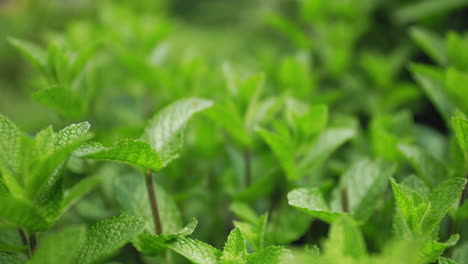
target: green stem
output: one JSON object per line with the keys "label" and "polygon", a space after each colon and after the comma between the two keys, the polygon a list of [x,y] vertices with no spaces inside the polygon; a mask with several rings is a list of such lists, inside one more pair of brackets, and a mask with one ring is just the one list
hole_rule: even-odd
{"label": "green stem", "polygon": [[19,228],[18,227],[18,232],[19,234],[23,245],[28,247],[28,255],[31,256],[31,252],[29,247],[29,243],[25,232],[23,229]]}
{"label": "green stem", "polygon": [[155,232],[156,234],[160,234],[162,233],[162,229],[157,202],[156,195],[155,195],[153,179],[151,170],[146,170],[146,184],[148,196],[150,203],[152,213],[153,217],[153,221],[155,226]]}

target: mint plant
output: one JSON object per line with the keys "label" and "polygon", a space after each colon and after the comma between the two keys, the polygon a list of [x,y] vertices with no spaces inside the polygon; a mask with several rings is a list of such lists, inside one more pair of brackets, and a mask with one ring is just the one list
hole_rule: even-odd
{"label": "mint plant", "polygon": [[468,264],[468,100],[468,73],[466,0],[390,1],[362,0],[238,1],[145,1],[114,1],[0,1],[0,87],[0,263],[103,264],[265,264],[352,263]]}

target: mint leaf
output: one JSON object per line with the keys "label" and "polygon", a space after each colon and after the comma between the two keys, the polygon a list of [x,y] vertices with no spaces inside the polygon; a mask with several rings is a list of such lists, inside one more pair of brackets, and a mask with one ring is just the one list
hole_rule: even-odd
{"label": "mint leaf", "polygon": [[287,198],[290,205],[310,214],[311,215],[322,220],[326,222],[332,222],[338,218],[344,213],[340,212],[331,211],[323,198],[321,193],[318,189],[314,188],[298,188],[288,193]]}
{"label": "mint leaf", "polygon": [[379,160],[375,161],[364,159],[351,167],[342,177],[342,182],[337,191],[345,190],[348,209],[351,214],[357,221],[365,222],[370,217],[377,206],[375,202],[382,194],[386,189],[388,185],[390,177],[392,177],[396,170],[396,165],[391,165]]}
{"label": "mint leaf", "polygon": [[417,147],[412,145],[400,144],[398,148],[418,174],[428,185],[433,186],[438,183],[445,178],[449,176],[449,172],[442,162],[437,160],[428,153]]}
{"label": "mint leaf", "polygon": [[231,232],[228,237],[227,241],[224,246],[223,252],[220,258],[220,264],[245,264],[247,263],[246,259],[247,253],[244,237],[241,232],[239,228],[234,228]]}
{"label": "mint leaf", "polygon": [[433,263],[436,259],[440,257],[446,248],[450,247],[455,245],[459,239],[459,235],[451,235],[449,239],[445,242],[430,241],[423,246],[420,252],[420,259],[421,263]]}
{"label": "mint leaf", "polygon": [[81,227],[70,227],[65,229],[47,236],[46,238],[42,240],[38,248],[35,252],[29,264],[41,264],[45,263],[50,264],[73,264],[78,254],[78,250],[84,241],[85,235],[85,228]]}
{"label": "mint leaf", "polygon": [[0,197],[0,202],[2,210],[0,210],[0,218],[9,222],[17,225],[29,231],[42,231],[46,229],[51,225],[48,218],[42,210],[30,202],[19,198],[15,198],[11,196],[2,194]]}
{"label": "mint leaf", "polygon": [[9,174],[15,177],[17,176],[19,163],[20,153],[20,149],[21,131],[17,128],[15,124],[6,117],[0,114],[0,166],[6,170],[7,170]]}
{"label": "mint leaf", "polygon": [[448,58],[446,53],[443,39],[434,33],[422,28],[412,27],[410,30],[410,35],[417,44],[436,62],[440,65],[448,65]]}
{"label": "mint leaf", "polygon": [[[452,127],[455,133],[456,138],[460,147],[465,158],[465,163],[467,163],[468,161],[468,120],[461,112],[457,112],[455,117],[452,117],[451,120]],[[464,170],[468,171],[468,165],[466,165]]]}
{"label": "mint leaf", "polygon": [[273,246],[269,246],[255,253],[251,254],[247,256],[247,264],[277,264],[290,263],[291,253],[289,250],[284,248],[285,247]]}
{"label": "mint leaf", "polygon": [[234,220],[234,226],[240,229],[240,230],[245,237],[250,243],[254,249],[259,250],[263,249],[264,245],[265,236],[268,216],[268,213],[258,216],[248,205],[243,203],[236,202],[231,205],[230,209],[243,221]]}
{"label": "mint leaf", "polygon": [[85,242],[81,247],[79,253],[77,263],[84,264],[93,263],[104,258],[118,249],[144,230],[145,223],[138,219],[138,218],[126,215],[120,215],[122,216],[115,217],[111,219],[102,221],[92,226],[86,234]]}
{"label": "mint leaf", "polygon": [[92,153],[83,155],[85,158],[100,159],[113,160],[122,162],[138,166],[138,167],[150,169],[154,171],[158,171],[164,166],[158,153],[147,143],[143,141],[134,139],[125,139],[117,141],[113,146],[106,148],[98,145],[94,143],[94,148]]}
{"label": "mint leaf", "polygon": [[148,142],[153,149],[159,154],[163,166],[165,166],[171,161],[179,156],[179,152],[182,144],[182,131],[186,124],[193,115],[211,106],[212,102],[208,100],[196,98],[190,98],[177,101],[159,111],[149,122],[143,135],[143,139]]}
{"label": "mint leaf", "polygon": [[217,264],[222,254],[222,252],[215,248],[203,242],[189,238],[183,237],[174,240],[169,243],[168,247],[172,250],[183,256],[195,264]]}
{"label": "mint leaf", "polygon": [[13,46],[33,65],[46,76],[48,74],[46,52],[39,47],[31,43],[10,37],[8,39],[9,43]]}
{"label": "mint leaf", "polygon": [[364,258],[367,256],[367,252],[363,236],[356,221],[355,221],[349,216],[345,215],[340,217],[332,224],[329,232],[329,236],[324,246],[324,251],[327,256],[336,257],[345,256],[355,260],[359,260]]}

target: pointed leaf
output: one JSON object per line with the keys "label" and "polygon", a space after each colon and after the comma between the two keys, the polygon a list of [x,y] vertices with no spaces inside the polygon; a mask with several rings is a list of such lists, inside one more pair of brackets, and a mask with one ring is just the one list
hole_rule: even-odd
{"label": "pointed leaf", "polygon": [[344,213],[339,212],[335,212],[330,210],[324,200],[322,195],[318,189],[312,188],[298,188],[288,193],[287,197],[290,205],[308,213],[313,216],[318,218],[326,222],[332,222]]}
{"label": "pointed leaf", "polygon": [[124,215],[122,215],[111,219],[102,221],[92,226],[86,235],[85,241],[83,245],[80,249],[77,262],[76,263],[84,264],[93,263],[104,258],[121,247],[131,239],[143,231],[145,223],[139,219],[135,217]]}
{"label": "pointed leaf", "polygon": [[189,98],[180,100],[167,106],[155,115],[150,121],[144,133],[143,137],[159,155],[163,164],[166,165],[172,160],[178,157],[181,145],[182,145],[182,131],[186,124],[193,115],[211,106],[212,102],[208,100],[196,98]]}
{"label": "pointed leaf", "polygon": [[222,253],[217,249],[203,242],[189,238],[182,237],[174,240],[169,243],[168,247],[179,254],[183,256],[195,264],[217,264]]}
{"label": "pointed leaf", "polygon": [[284,248],[284,247],[275,246],[271,246],[252,254],[248,255],[247,260],[247,264],[283,264],[290,263],[291,253],[289,250]]}
{"label": "pointed leaf", "polygon": [[225,264],[240,264],[247,263],[246,260],[247,253],[245,241],[243,236],[239,228],[234,228],[231,232],[228,237],[227,242],[225,243],[222,255],[220,259],[220,263]]}

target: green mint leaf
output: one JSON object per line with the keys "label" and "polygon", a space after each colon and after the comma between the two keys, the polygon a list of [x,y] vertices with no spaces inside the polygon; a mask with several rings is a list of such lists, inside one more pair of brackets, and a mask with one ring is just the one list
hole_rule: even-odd
{"label": "green mint leaf", "polygon": [[444,43],[443,39],[434,33],[422,28],[414,27],[410,29],[410,35],[413,40],[436,62],[440,65],[447,65],[448,61],[447,55],[445,51]]}
{"label": "green mint leaf", "polygon": [[60,148],[69,144],[73,143],[74,141],[79,139],[88,132],[91,126],[88,122],[81,122],[83,123],[72,124],[59,131],[55,136],[54,140],[54,144],[55,148]]}
{"label": "green mint leaf", "polygon": [[6,221],[19,226],[29,231],[42,231],[46,229],[50,226],[49,220],[43,211],[30,202],[19,198],[15,198],[11,196],[2,194],[0,197],[1,210],[0,211],[0,218]]}
{"label": "green mint leaf", "polygon": [[17,128],[15,124],[6,117],[0,114],[0,167],[6,169],[10,175],[16,177],[18,172],[19,163],[20,155],[21,131]]}
{"label": "green mint leaf", "polygon": [[459,200],[462,192],[465,186],[467,180],[463,178],[452,178],[443,182],[434,189],[431,193],[429,197],[430,206],[428,211],[422,220],[422,231],[428,234],[433,233],[438,227],[443,218],[447,213],[452,206]]}
{"label": "green mint leaf", "polygon": [[231,232],[228,237],[227,241],[224,246],[222,254],[220,258],[220,264],[243,264],[247,263],[246,259],[247,253],[244,237],[239,228],[234,228]]}
{"label": "green mint leaf", "polygon": [[435,185],[445,178],[449,176],[449,172],[442,162],[439,161],[423,150],[413,145],[401,144],[397,147],[403,155],[408,161],[418,174],[428,185],[433,186]]}
{"label": "green mint leaf", "polygon": [[309,173],[317,168],[335,151],[346,142],[355,136],[356,132],[352,129],[344,128],[331,128],[326,130],[318,136],[315,144],[311,147],[311,151],[305,155],[303,159],[299,163],[297,168],[301,171],[300,175],[303,175]]}
{"label": "green mint leaf", "polygon": [[[112,146],[107,148],[103,147],[99,147],[95,142],[92,146],[86,146],[84,147],[93,152],[84,155],[85,158],[100,159],[113,160],[135,165],[141,168],[150,169],[154,171],[158,171],[164,166],[160,156],[149,144],[143,141],[134,139],[121,139]],[[80,150],[84,153],[84,148]]]}
{"label": "green mint leaf", "polygon": [[171,161],[179,156],[179,152],[182,144],[182,131],[186,124],[193,115],[211,106],[212,102],[208,100],[196,98],[190,98],[177,101],[159,111],[149,122],[144,132],[143,137],[160,156],[163,167]]}
{"label": "green mint leaf", "polygon": [[365,222],[370,217],[377,206],[375,202],[382,194],[386,189],[388,185],[390,177],[392,177],[396,170],[396,165],[391,165],[381,161],[373,161],[365,159],[352,166],[342,177],[342,183],[338,190],[345,190],[348,209],[352,216],[358,221]]}
{"label": "green mint leaf", "polygon": [[115,217],[111,219],[102,221],[92,226],[86,234],[85,242],[81,247],[76,264],[84,264],[93,263],[106,257],[121,247],[137,235],[142,232],[146,224],[138,218],[126,215],[120,215],[122,216]]}
{"label": "green mint leaf", "polygon": [[275,133],[262,129],[257,129],[257,131],[262,138],[269,146],[272,150],[279,162],[281,166],[286,173],[288,179],[293,180],[297,179],[298,175],[296,167],[294,160],[295,149],[293,140],[289,136]]}
{"label": "green mint leaf", "polygon": [[78,254],[78,250],[82,245],[84,241],[86,232],[84,227],[70,227],[65,229],[47,236],[46,238],[42,240],[38,248],[35,252],[29,263],[30,264],[73,264]]}
{"label": "green mint leaf", "polygon": [[234,220],[234,226],[240,229],[240,230],[245,237],[250,243],[255,250],[259,250],[263,249],[264,245],[265,236],[268,216],[268,212],[260,216],[258,216],[247,204],[236,202],[231,205],[230,209],[243,221],[238,221]]}
{"label": "green mint leaf", "polygon": [[47,57],[45,51],[39,47],[31,43],[10,37],[8,39],[9,43],[17,49],[25,58],[30,63],[38,69],[42,74],[46,76],[48,75],[47,64]]}
{"label": "green mint leaf", "polygon": [[183,237],[174,240],[169,243],[168,247],[172,250],[183,256],[193,263],[196,264],[217,264],[222,254],[221,251],[203,242],[189,238]]}
{"label": "green mint leaf", "polygon": [[82,180],[73,186],[69,189],[65,191],[62,203],[61,204],[62,209],[60,210],[63,212],[67,211],[74,203],[76,203],[79,198],[83,196],[87,193],[89,192],[100,183],[101,179],[102,178],[95,176],[91,176],[93,177],[88,177]]}
{"label": "green mint leaf", "polygon": [[291,253],[289,250],[279,246],[269,246],[255,253],[251,254],[247,256],[247,264],[283,264],[290,263]]}
{"label": "green mint leaf", "polygon": [[356,221],[355,221],[349,216],[345,215],[340,217],[332,224],[329,232],[329,236],[324,246],[324,251],[326,255],[335,257],[344,256],[357,260],[363,259],[367,256],[367,252],[363,236]]}
{"label": "green mint leaf", "polygon": [[455,108],[453,104],[445,91],[444,86],[444,76],[442,72],[437,68],[425,65],[419,64],[413,64],[410,69],[414,79],[418,82],[423,89],[426,94],[435,106],[445,119],[445,120],[449,120],[454,112]]}
{"label": "green mint leaf", "polygon": [[197,218],[192,218],[190,222],[183,228],[173,233],[166,233],[155,235],[145,232],[139,235],[133,239],[132,243],[138,250],[140,252],[147,255],[154,255],[159,254],[165,250],[169,245],[172,240],[179,238],[188,236],[192,234],[196,227],[198,223]]}
{"label": "green mint leaf", "polygon": [[345,213],[330,210],[328,206],[323,198],[322,193],[318,189],[314,188],[298,188],[288,193],[287,197],[289,205],[290,205],[310,214],[311,215],[322,220],[326,222],[332,222],[338,218]]}
{"label": "green mint leaf", "polygon": [[445,242],[430,241],[424,244],[419,254],[420,256],[420,263],[432,263],[440,257],[443,253],[446,248],[454,246],[457,243],[459,239],[459,235],[451,235],[449,239]]}
{"label": "green mint leaf", "polygon": [[40,90],[35,93],[34,97],[37,101],[55,111],[61,115],[71,119],[75,119],[80,118],[84,116],[86,112],[86,105],[84,100],[82,96],[77,93],[70,88],[63,85],[56,85]]}
{"label": "green mint leaf", "polygon": [[[451,120],[452,127],[455,133],[456,138],[460,147],[465,158],[465,163],[468,163],[468,120],[461,112],[457,112],[455,117],[452,117]],[[465,170],[468,171],[468,165],[465,165]]]}
{"label": "green mint leaf", "polygon": [[273,243],[278,244],[287,244],[297,240],[309,229],[313,219],[312,215],[297,209],[297,208],[291,206],[284,201],[284,202],[280,204],[279,208],[271,213],[271,218],[270,222],[268,226],[268,232],[266,236],[271,239]]}

